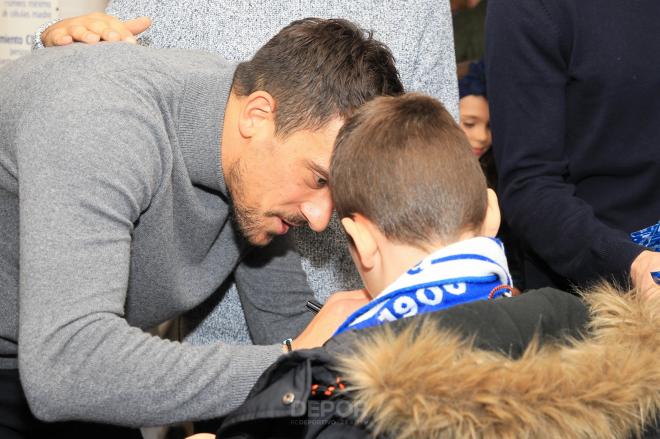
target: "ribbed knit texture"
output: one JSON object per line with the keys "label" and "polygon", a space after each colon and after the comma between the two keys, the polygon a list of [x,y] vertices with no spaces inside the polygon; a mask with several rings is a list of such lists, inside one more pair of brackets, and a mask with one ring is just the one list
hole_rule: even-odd
{"label": "ribbed knit texture", "polygon": [[[150,16],[154,23],[141,37],[142,43],[159,47],[197,48],[221,54],[226,59],[241,61],[248,59],[279,30],[293,20],[307,17],[346,18],[373,32],[375,37],[389,46],[394,54],[406,90],[426,93],[442,101],[454,117],[458,117],[458,98],[451,15],[448,1],[417,0],[402,2],[375,0],[290,0],[178,1],[156,2],[149,0],[111,0],[106,11],[122,18],[133,18],[142,15]],[[360,288],[362,284],[347,251],[346,242],[338,221],[334,217],[329,227],[323,234],[317,234],[306,228],[295,229],[292,233],[310,286],[321,303],[334,291]],[[188,325],[194,328],[187,340],[194,343],[204,343],[216,340],[249,343],[250,339],[236,288],[231,285],[221,302],[208,303],[189,314]],[[250,328],[253,340],[257,342],[296,335],[291,331],[285,334],[274,333],[272,329],[265,335],[255,328]]]}
{"label": "ribbed knit texture", "polygon": [[[34,415],[45,420],[81,419],[134,426],[159,425],[184,420],[216,417],[240,403],[261,373],[281,352],[280,346],[193,346],[160,339],[142,331],[207,301],[232,273],[248,246],[232,226],[220,161],[221,127],[235,66],[204,52],[152,49],[119,43],[46,49],[8,64],[0,72],[6,87],[0,88],[0,340],[1,368],[15,368],[17,351],[22,384]],[[262,270],[241,270],[242,280],[258,292],[269,287]],[[291,291],[308,289],[302,275],[288,278]]]}

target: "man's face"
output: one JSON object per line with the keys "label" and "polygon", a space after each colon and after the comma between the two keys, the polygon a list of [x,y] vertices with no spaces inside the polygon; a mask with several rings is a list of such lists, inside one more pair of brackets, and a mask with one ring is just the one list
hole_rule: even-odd
{"label": "man's face", "polygon": [[232,198],[236,220],[243,234],[252,245],[266,246],[276,235],[286,234],[290,227],[308,224],[312,230],[319,232],[325,229],[331,216],[332,204],[328,184],[328,170],[334,141],[344,120],[336,118],[320,129],[296,131],[283,139],[277,137],[271,132],[257,136],[236,162],[227,171],[227,182]]}

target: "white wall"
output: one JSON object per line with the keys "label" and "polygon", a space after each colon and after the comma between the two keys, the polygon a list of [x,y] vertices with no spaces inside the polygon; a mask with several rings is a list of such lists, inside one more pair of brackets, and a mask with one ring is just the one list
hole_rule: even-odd
{"label": "white wall", "polygon": [[107,0],[0,0],[0,65],[29,53],[33,40],[33,35],[36,29],[44,23],[56,18],[64,18],[96,11],[102,11],[107,4]]}
{"label": "white wall", "polygon": [[97,11],[103,11],[109,1],[105,0],[60,0],[56,2],[59,3],[59,18],[64,18],[71,17]]}

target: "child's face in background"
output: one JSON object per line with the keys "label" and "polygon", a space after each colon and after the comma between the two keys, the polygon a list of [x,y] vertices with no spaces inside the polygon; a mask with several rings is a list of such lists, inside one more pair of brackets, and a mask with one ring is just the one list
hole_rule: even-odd
{"label": "child's face in background", "polygon": [[483,96],[469,95],[460,99],[460,125],[469,140],[473,152],[477,157],[481,157],[492,146],[492,138],[489,121],[490,121],[488,104],[487,100]]}
{"label": "child's face in background", "polygon": [[455,12],[461,9],[470,9],[475,7],[479,4],[481,0],[451,0],[450,3],[452,12]]}

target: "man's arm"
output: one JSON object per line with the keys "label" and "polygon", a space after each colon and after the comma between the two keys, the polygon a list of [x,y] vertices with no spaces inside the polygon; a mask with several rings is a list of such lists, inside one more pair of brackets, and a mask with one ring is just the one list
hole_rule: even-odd
{"label": "man's arm", "polygon": [[329,296],[320,312],[315,315],[305,307],[306,301],[315,298],[307,283],[307,277],[301,267],[299,254],[292,247],[291,238],[287,235],[275,239],[267,248],[255,251],[238,266],[235,272],[235,278],[248,325],[254,343],[259,344],[277,343],[287,338],[294,338],[293,343],[294,349],[311,348],[324,343],[351,314],[372,300],[364,289],[335,292]]}
{"label": "man's arm", "polygon": [[[25,114],[22,131],[16,137],[20,202],[20,268],[19,365],[22,383],[32,410],[42,420],[80,419],[135,426],[164,424],[184,420],[216,417],[241,403],[258,376],[281,352],[281,346],[238,346],[216,345],[198,347],[161,340],[129,325],[124,318],[133,225],[158,188],[162,170],[152,126],[143,123],[155,109],[118,91],[110,102],[99,96],[85,93],[72,82],[56,85],[56,89],[39,101],[38,109]],[[60,101],[72,104],[66,112],[61,112]]]}
{"label": "man's arm", "polygon": [[290,237],[285,235],[274,239],[267,247],[255,249],[239,264],[234,273],[237,288],[252,340],[256,344],[278,343],[287,338],[296,338],[315,316],[304,307],[308,300],[314,299],[314,295],[307,283],[306,275],[302,269],[299,255],[293,248]]}
{"label": "man's arm", "polygon": [[568,38],[558,27],[560,21],[551,16],[545,4],[538,0],[534,1],[491,0],[488,5],[487,28],[487,57],[486,62],[495,152],[500,181],[500,198],[505,216],[510,225],[553,270],[579,284],[584,284],[602,277],[616,276],[620,281],[628,280],[631,264],[643,249],[631,242],[627,233],[607,226],[596,218],[591,207],[575,195],[575,187],[564,179],[569,169],[564,143],[566,139],[566,114],[565,91],[568,79],[567,65],[570,47],[563,38]]}

